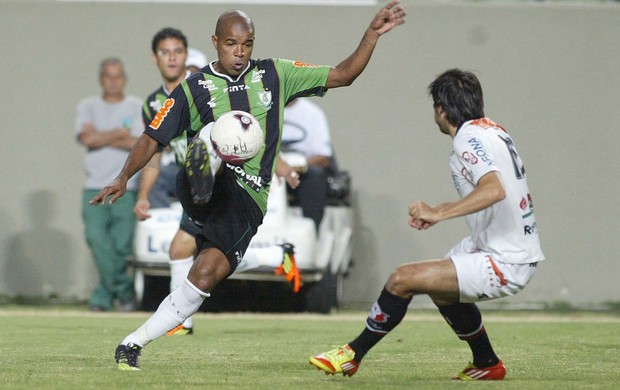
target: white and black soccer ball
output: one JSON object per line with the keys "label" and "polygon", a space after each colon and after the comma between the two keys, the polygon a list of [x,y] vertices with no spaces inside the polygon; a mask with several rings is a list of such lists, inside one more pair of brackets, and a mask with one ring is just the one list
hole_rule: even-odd
{"label": "white and black soccer ball", "polygon": [[256,156],[264,145],[264,135],[259,123],[252,115],[246,112],[238,110],[233,110],[219,117],[215,122],[211,130],[210,137],[215,151],[222,160],[233,165],[241,165],[252,158]]}

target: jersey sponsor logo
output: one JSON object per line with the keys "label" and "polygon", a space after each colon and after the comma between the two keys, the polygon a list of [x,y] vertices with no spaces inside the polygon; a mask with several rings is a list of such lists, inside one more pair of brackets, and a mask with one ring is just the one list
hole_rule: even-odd
{"label": "jersey sponsor logo", "polygon": [[463,152],[462,157],[464,160],[473,165],[474,165],[478,162],[478,158],[474,155],[468,152],[469,151],[464,151],[466,152]]}
{"label": "jersey sponsor logo", "polygon": [[226,162],[226,167],[234,171],[235,174],[246,184],[255,191],[258,192],[262,189],[263,185],[262,177],[254,175],[250,175],[244,171],[241,166],[237,166],[227,163]]}
{"label": "jersey sponsor logo", "polygon": [[165,117],[166,117],[170,110],[174,105],[176,101],[172,98],[170,98],[165,101],[163,105],[157,113],[154,118],[151,122],[149,126],[150,127],[155,130],[158,130]]}
{"label": "jersey sponsor logo", "polygon": [[305,63],[298,61],[296,61],[292,64],[296,67],[302,67],[313,68],[317,68],[317,65],[314,65]]}
{"label": "jersey sponsor logo", "polygon": [[247,85],[243,84],[239,85],[236,85],[230,86],[224,89],[224,90],[230,94],[231,93],[239,92],[240,91],[244,91],[250,89]]}
{"label": "jersey sponsor logo", "polygon": [[162,106],[161,102],[157,100],[152,100],[154,101],[149,102],[149,107],[154,111],[158,111],[160,110]]}
{"label": "jersey sponsor logo", "polygon": [[254,70],[252,74],[251,81],[249,82],[253,83],[256,83],[261,82],[264,74],[265,74],[265,70],[261,69],[259,70]]}
{"label": "jersey sponsor logo", "polygon": [[519,206],[524,212],[528,211],[522,215],[522,218],[525,219],[533,215],[534,214],[533,207],[532,199],[530,194],[528,192],[527,197],[522,197],[522,199],[519,205]]}
{"label": "jersey sponsor logo", "polygon": [[468,140],[468,143],[471,147],[473,149],[473,153],[483,162],[490,166],[495,164],[493,160],[489,157],[481,141],[477,137],[473,137]]}
{"label": "jersey sponsor logo", "polygon": [[218,88],[213,82],[212,80],[209,79],[205,80],[199,80],[197,84],[203,87],[203,89],[207,89],[209,91],[217,90]]}
{"label": "jersey sponsor logo", "polygon": [[531,225],[524,225],[524,235],[532,235],[537,233],[537,223],[535,222]]}

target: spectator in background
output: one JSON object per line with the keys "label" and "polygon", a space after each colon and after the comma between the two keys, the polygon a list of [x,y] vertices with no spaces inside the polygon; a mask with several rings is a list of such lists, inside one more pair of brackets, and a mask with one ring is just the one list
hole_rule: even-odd
{"label": "spectator in background", "polygon": [[137,97],[125,95],[124,90],[127,80],[123,62],[117,58],[109,58],[101,61],[99,77],[103,94],[86,98],[77,105],[76,132],[77,140],[88,149],[84,161],[86,177],[82,200],[82,212],[85,228],[85,238],[94,258],[100,279],[89,300],[89,306],[91,311],[110,311],[117,299],[120,311],[133,311],[136,307],[132,280],[126,272],[126,257],[132,253],[133,238],[135,223],[132,210],[136,201],[138,178],[134,177],[128,183],[126,196],[118,202],[95,208],[90,206],[89,200],[120,172],[131,149],[143,130],[140,116],[141,100]]}
{"label": "spectator in background", "polygon": [[[155,110],[153,104],[158,107],[165,99],[171,90],[184,78],[198,71],[202,68],[207,65],[207,58],[205,54],[198,50],[193,48],[187,48],[187,55],[184,68],[166,69],[167,64],[161,59],[157,58],[157,53],[153,52],[154,61],[158,67],[165,84],[148,98],[144,110],[150,111],[149,118],[149,123],[154,114],[159,108]],[[150,208],[161,208],[170,207],[171,204],[170,199],[176,196],[176,177],[178,170],[177,158],[172,148],[168,147],[162,151],[159,174],[153,187],[148,193],[148,200],[150,204]],[[165,76],[166,72],[174,72],[173,77]],[[167,81],[170,77],[172,81]],[[161,30],[165,32],[166,28]],[[161,97],[165,94],[165,98]]]}
{"label": "spectator in background", "polygon": [[332,148],[328,123],[326,116],[320,107],[306,98],[298,98],[289,103],[284,110],[284,122],[282,140],[282,151],[292,151],[297,152],[305,156],[307,160],[307,171],[301,175],[299,187],[289,190],[295,197],[295,202],[300,205],[304,216],[312,219],[318,231],[322,219],[327,199],[327,184],[328,170],[331,166],[332,156]]}
{"label": "spectator in background", "polygon": [[[203,54],[202,59],[195,55],[190,61],[186,36],[178,29],[167,27],[158,31],[154,36],[151,43],[152,58],[161,74],[162,85],[147,98],[143,106],[142,118],[145,124],[150,123],[161,108],[172,90],[191,74],[187,67],[188,62],[195,66],[202,65],[201,60],[206,60]],[[176,193],[176,176],[180,166],[184,165],[187,148],[187,135],[184,131],[180,136],[175,138],[162,152],[156,153],[148,164],[143,168],[138,199],[134,211],[138,220],[144,220],[150,217],[149,208],[162,206],[151,203],[152,198],[167,198],[169,187],[173,187],[171,192]],[[185,280],[192,265],[196,251],[196,246],[194,236],[201,230],[184,212],[181,219],[179,228],[172,241],[169,249],[171,278],[170,285],[170,292],[174,291]],[[168,336],[193,334],[193,317],[188,317],[178,326],[167,332]],[[168,164],[164,164],[164,160],[168,160]],[[159,189],[164,188],[164,194]],[[158,195],[152,196],[158,190]],[[156,184],[164,181],[160,186]]]}
{"label": "spectator in background", "polygon": [[205,54],[198,50],[193,48],[188,48],[188,54],[187,59],[185,63],[186,69],[192,73],[192,74],[197,72],[201,69],[208,64],[207,58]]}

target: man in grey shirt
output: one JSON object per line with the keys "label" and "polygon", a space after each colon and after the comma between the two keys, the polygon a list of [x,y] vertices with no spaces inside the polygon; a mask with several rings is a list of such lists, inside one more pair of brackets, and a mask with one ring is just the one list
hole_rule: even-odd
{"label": "man in grey shirt", "polygon": [[126,197],[112,205],[108,204],[96,208],[89,205],[89,200],[111,181],[121,170],[130,150],[144,129],[141,117],[141,101],[138,97],[124,95],[124,90],[127,80],[123,64],[118,58],[107,58],[100,65],[100,81],[103,91],[102,95],[85,98],[77,105],[76,132],[77,140],[87,148],[84,163],[86,178],[82,201],[82,214],[84,222],[86,241],[91,250],[99,275],[99,283],[93,291],[89,301],[91,311],[110,311],[117,299],[120,311],[133,311],[136,307],[132,280],[126,272],[126,257],[132,253],[133,237],[136,221],[132,211],[136,201],[138,180],[136,176],[128,182]]}

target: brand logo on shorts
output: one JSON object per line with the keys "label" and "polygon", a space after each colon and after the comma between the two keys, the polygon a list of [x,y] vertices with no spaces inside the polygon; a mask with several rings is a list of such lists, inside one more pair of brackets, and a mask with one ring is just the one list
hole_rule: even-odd
{"label": "brand logo on shorts", "polygon": [[170,110],[174,105],[176,101],[172,98],[170,98],[165,101],[163,106],[160,109],[152,121],[149,126],[150,127],[155,130],[158,130],[165,117],[166,117]]}

